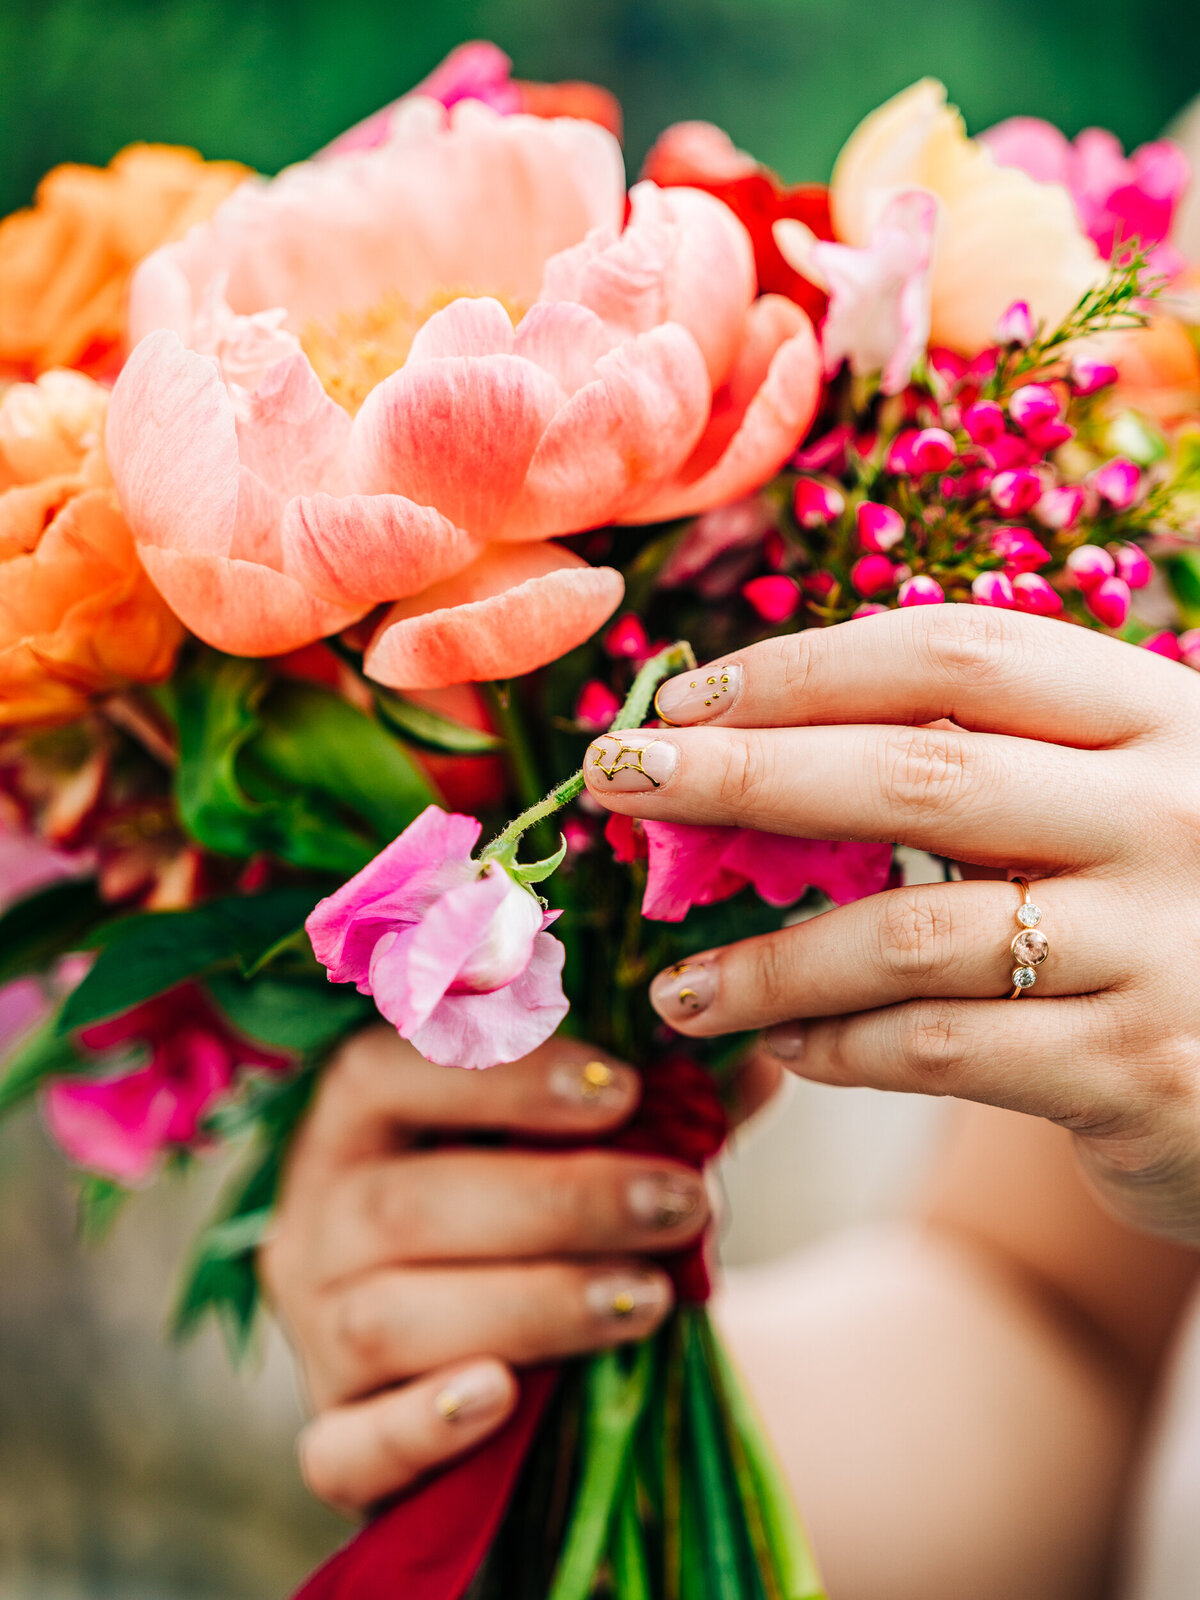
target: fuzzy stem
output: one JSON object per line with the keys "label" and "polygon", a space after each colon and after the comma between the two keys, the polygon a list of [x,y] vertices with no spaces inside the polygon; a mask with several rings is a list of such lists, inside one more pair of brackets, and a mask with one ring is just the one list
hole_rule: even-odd
{"label": "fuzzy stem", "polygon": [[[658,687],[670,675],[696,667],[696,658],[689,643],[679,640],[649,659],[640,669],[621,709],[610,726],[610,731],[622,731],[639,727],[645,720]],[[523,834],[577,798],[584,788],[583,772],[581,768],[555,787],[545,796],[514,819],[483,851],[480,861],[514,859],[519,842]]]}

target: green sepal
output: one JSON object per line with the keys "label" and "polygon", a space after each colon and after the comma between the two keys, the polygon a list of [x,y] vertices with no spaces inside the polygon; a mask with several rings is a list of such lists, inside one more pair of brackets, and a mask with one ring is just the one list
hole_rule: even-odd
{"label": "green sepal", "polygon": [[108,909],[100,899],[93,878],[59,881],[15,902],[0,917],[0,985],[31,972],[45,971],[59,957],[78,948],[92,928],[108,914]]}
{"label": "green sepal", "polygon": [[392,692],[375,690],[374,701],[380,719],[391,729],[419,747],[438,753],[468,756],[490,754],[504,749],[504,741],[494,734],[479,730],[418,705]]}
{"label": "green sepal", "polygon": [[94,1173],[83,1173],[77,1191],[77,1232],[84,1244],[93,1245],[102,1242],[109,1234],[120,1212],[131,1196],[132,1192],[110,1178]]}
{"label": "green sepal", "polygon": [[563,862],[567,852],[567,843],[565,837],[560,835],[560,847],[554,854],[536,862],[523,865],[515,863],[506,865],[506,869],[511,877],[522,884],[529,886],[536,885],[551,876]]}

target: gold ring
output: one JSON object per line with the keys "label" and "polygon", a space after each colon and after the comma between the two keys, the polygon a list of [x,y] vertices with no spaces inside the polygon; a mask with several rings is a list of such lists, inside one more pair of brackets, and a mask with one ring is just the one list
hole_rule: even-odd
{"label": "gold ring", "polygon": [[1042,910],[1033,902],[1029,884],[1024,878],[1014,877],[1012,882],[1022,890],[1022,902],[1016,911],[1016,919],[1021,927],[1010,943],[1010,951],[1015,964],[1011,976],[1013,988],[1009,998],[1020,998],[1036,981],[1038,968],[1046,959],[1050,952],[1048,940],[1037,928],[1042,918]]}

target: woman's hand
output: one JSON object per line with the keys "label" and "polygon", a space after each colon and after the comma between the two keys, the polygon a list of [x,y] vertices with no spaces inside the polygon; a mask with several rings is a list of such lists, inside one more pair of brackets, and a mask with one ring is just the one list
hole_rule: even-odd
{"label": "woman's hand", "polygon": [[1050,950],[1029,993],[1011,1004],[1019,888],[1001,880],[895,888],[765,937],[711,951],[655,978],[651,996],[662,1017],[686,1035],[711,1035],[760,1026],[792,1071],[824,1082],[963,1097],[1045,1117],[1075,1132],[1086,1169],[1108,1204],[1129,1222],[1200,1244],[1200,677],[1187,668],[1076,626],[980,607],[945,605],[895,611],[765,642],[663,685],[657,706],[673,727],[596,741],[584,765],[589,791],[610,810],[670,822],[737,825],[803,837],[897,841],[1002,874],[1028,876]]}
{"label": "woman's hand", "polygon": [[[671,1281],[644,1256],[681,1248],[698,1237],[709,1217],[703,1177],[675,1162],[604,1150],[507,1149],[464,1142],[487,1130],[545,1141],[604,1139],[633,1113],[639,1096],[635,1072],[572,1040],[553,1040],[525,1061],[477,1073],[432,1066],[384,1027],[351,1040],[329,1070],[291,1155],[277,1221],[260,1259],[264,1280],[298,1352],[317,1415],[300,1439],[301,1467],[314,1494],[346,1510],[362,1510],[484,1439],[505,1421],[517,1400],[512,1368],[645,1337],[671,1307]],[[433,1147],[433,1132],[457,1142]]]}

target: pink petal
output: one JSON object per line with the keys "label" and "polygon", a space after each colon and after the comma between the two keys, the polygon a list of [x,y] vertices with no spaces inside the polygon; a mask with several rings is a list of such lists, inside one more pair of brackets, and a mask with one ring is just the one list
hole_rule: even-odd
{"label": "pink petal", "polygon": [[821,357],[811,322],[799,307],[779,296],[767,295],[756,300],[747,318],[746,340],[729,381],[714,397],[710,426],[693,456],[675,479],[637,506],[636,516],[627,512],[622,521],[656,521],[693,514],[744,496],[767,482],[801,442],[815,414],[821,386]]}
{"label": "pink petal", "polygon": [[570,1009],[560,984],[565,951],[559,940],[544,932],[536,937],[531,959],[523,974],[506,988],[487,994],[447,995],[435,1009],[427,1022],[412,1035],[411,1042],[427,1059],[440,1064],[480,1069],[522,1058],[551,1037]]}
{"label": "pink petal", "polygon": [[980,141],[988,147],[999,164],[1019,168],[1036,181],[1067,186],[1074,155],[1070,141],[1053,125],[1039,118],[1016,116],[999,123],[980,135]]}
{"label": "pink petal", "polygon": [[738,830],[729,827],[642,822],[648,850],[648,874],[641,915],[655,920],[682,921],[692,906],[709,904],[734,894],[747,882],[743,875],[726,871],[723,862],[724,852]]}
{"label": "pink petal", "polygon": [[403,496],[386,494],[333,496],[320,494],[291,500],[283,513],[281,533],[283,571],[306,589],[348,607],[391,600],[414,594],[462,569],[478,557],[482,547],[431,506],[418,505]]}
{"label": "pink petal", "polygon": [[723,867],[744,876],[766,903],[781,907],[796,903],[810,887],[817,887],[839,906],[884,889],[891,870],[892,850],[889,844],[800,839],[743,829],[724,852]]}
{"label": "pink petal", "polygon": [[498,300],[488,297],[460,297],[432,315],[417,332],[410,348],[407,364],[447,357],[465,357],[512,353],[514,346],[514,326],[509,314]]}
{"label": "pink petal", "polygon": [[625,589],[620,574],[610,568],[594,568],[557,546],[532,544],[490,549],[472,567],[390,610],[367,651],[364,666],[369,677],[393,687],[406,689],[435,688],[461,682],[501,679],[529,672],[556,659],[594,633],[619,606]]}
{"label": "pink petal", "polygon": [[168,1135],[168,1129],[175,1109],[173,1093],[153,1068],[148,1068],[104,1081],[56,1080],[49,1085],[43,1098],[43,1110],[51,1135],[77,1165],[129,1184],[141,1183],[151,1175]]}
{"label": "pink petal", "polygon": [[313,493],[319,490],[338,492],[343,486],[344,458],[351,427],[350,415],[327,394],[306,357],[297,355],[270,368],[253,393],[246,396],[237,427],[240,460],[267,484],[286,495]]}
{"label": "pink petal", "polygon": [[568,397],[595,379],[597,363],[614,345],[614,337],[596,314],[585,307],[563,302],[536,305],[522,318],[516,329],[514,352],[549,372]]}

